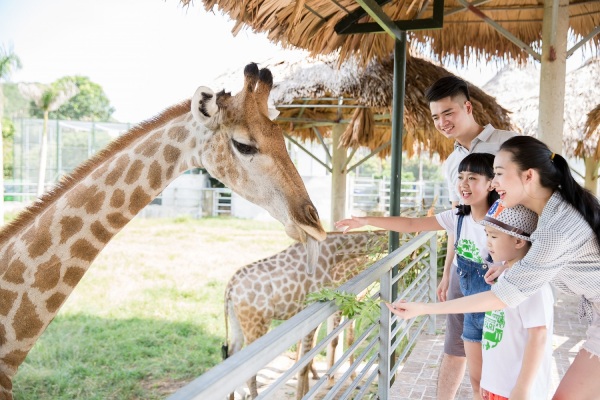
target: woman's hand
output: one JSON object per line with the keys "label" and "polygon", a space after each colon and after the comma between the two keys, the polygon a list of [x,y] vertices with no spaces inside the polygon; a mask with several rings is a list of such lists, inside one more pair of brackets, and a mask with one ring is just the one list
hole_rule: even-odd
{"label": "woman's hand", "polygon": [[485,275],[484,279],[486,283],[491,285],[495,283],[496,282],[498,277],[508,268],[508,265],[502,264],[490,264],[492,265],[488,265],[488,270]]}
{"label": "woman's hand", "polygon": [[335,228],[344,232],[344,233],[350,230],[362,227],[367,225],[366,217],[359,217],[353,216],[348,219],[343,219],[335,223]]}
{"label": "woman's hand", "polygon": [[409,303],[404,300],[399,300],[393,303],[386,303],[386,305],[391,312],[397,316],[402,319],[410,319],[415,317],[421,315],[425,314],[424,307],[424,303]]}
{"label": "woman's hand", "polygon": [[447,294],[449,286],[449,281],[448,277],[444,275],[441,280],[440,283],[437,288],[437,296],[439,301],[442,302],[446,301],[447,297]]}

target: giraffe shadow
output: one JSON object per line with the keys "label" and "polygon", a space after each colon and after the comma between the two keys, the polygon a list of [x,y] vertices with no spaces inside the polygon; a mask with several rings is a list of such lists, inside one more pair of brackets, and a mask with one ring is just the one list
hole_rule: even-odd
{"label": "giraffe shadow", "polygon": [[59,314],[30,352],[14,379],[14,399],[124,399],[128,398],[149,399],[165,398],[221,361],[219,350],[223,338],[210,333],[200,325],[182,322],[173,322],[162,319],[132,318],[127,319],[105,318],[83,314]]}

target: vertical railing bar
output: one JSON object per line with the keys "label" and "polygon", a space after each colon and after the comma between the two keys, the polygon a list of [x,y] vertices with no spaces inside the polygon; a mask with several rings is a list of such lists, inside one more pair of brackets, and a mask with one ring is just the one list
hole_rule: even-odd
{"label": "vertical railing bar", "polygon": [[[430,255],[429,259],[430,269],[430,293],[429,300],[431,302],[435,302],[437,295],[437,234],[430,239]],[[436,316],[437,315],[433,314],[429,317],[431,322],[428,333],[432,335],[435,334],[436,326]]]}
{"label": "vertical railing bar", "polygon": [[[335,362],[333,366],[328,370],[328,374],[331,375],[340,368],[340,367],[355,351],[368,337],[368,335],[378,326],[375,324],[373,324],[361,335],[343,355],[339,360]],[[307,394],[308,398],[314,394],[318,389],[329,377],[324,375],[319,380]],[[354,365],[354,363],[349,367],[350,371]]]}
{"label": "vertical railing bar", "polygon": [[[341,395],[340,399],[344,399],[349,398],[352,391],[356,389],[356,387],[360,384],[363,377],[368,373],[370,369],[378,358],[377,353],[370,358],[369,362],[365,365],[361,371],[348,387],[345,392]],[[369,383],[363,383],[364,387],[368,387]],[[377,373],[377,368],[371,373],[373,374]],[[355,396],[355,399],[361,397],[359,396]]]}
{"label": "vertical railing bar", "polygon": [[368,345],[362,353],[357,358],[352,365],[342,376],[336,383],[322,399],[323,400],[330,400],[334,394],[338,392],[343,384],[348,378],[352,372],[366,356],[371,349],[377,344],[379,340],[376,336]]}

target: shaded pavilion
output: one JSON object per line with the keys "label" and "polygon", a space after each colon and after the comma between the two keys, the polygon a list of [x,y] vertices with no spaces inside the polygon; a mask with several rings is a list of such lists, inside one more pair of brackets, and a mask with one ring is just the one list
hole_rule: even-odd
{"label": "shaded pavilion", "polygon": [[[409,40],[413,49],[432,54],[439,59],[463,64],[472,59],[479,61],[494,61],[516,60],[520,64],[532,58],[541,63],[540,75],[541,79],[538,125],[541,139],[554,148],[561,148],[561,131],[546,129],[563,125],[564,91],[567,58],[587,43],[594,53],[598,52],[600,25],[600,2],[593,0],[437,0],[305,0],[293,1],[271,0],[249,0],[244,2],[229,0],[202,0],[206,10],[212,10],[215,6],[237,22],[232,33],[237,34],[245,25],[258,32],[266,32],[270,40],[283,46],[294,46],[308,50],[313,54],[338,53],[341,61],[355,55],[365,65],[374,57],[382,60],[395,50],[398,41]],[[184,4],[189,4],[192,0],[180,0]],[[568,48],[569,40],[576,43]]]}
{"label": "shaded pavilion", "polygon": [[[346,175],[374,155],[384,158],[390,155],[394,66],[392,56],[379,60],[373,59],[365,67],[353,56],[340,64],[338,58],[333,56],[306,57],[306,52],[285,52],[262,63],[260,67],[267,67],[272,71],[275,81],[269,98],[280,113],[275,122],[280,123],[288,139],[312,157],[332,175],[331,210],[331,222],[345,217]],[[405,98],[402,149],[409,157],[424,150],[438,153],[443,161],[453,149],[453,141],[446,138],[435,129],[428,104],[424,96],[425,90],[438,79],[453,74],[439,65],[417,57],[408,57],[406,61],[406,94]],[[469,84],[475,119],[482,125],[489,123],[500,129],[513,129],[508,111],[497,103],[495,99],[473,84]],[[308,141],[320,142],[325,151],[325,159],[319,159],[301,143]],[[239,75],[228,72],[216,78],[216,84],[231,87]],[[371,152],[365,157],[357,158],[357,150],[362,147],[368,148]]]}

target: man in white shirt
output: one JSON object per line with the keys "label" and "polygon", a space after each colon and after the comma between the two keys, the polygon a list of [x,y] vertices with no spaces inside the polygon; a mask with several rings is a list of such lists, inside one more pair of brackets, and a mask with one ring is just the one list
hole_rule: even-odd
{"label": "man in white shirt", "polygon": [[[448,185],[450,200],[454,208],[459,202],[459,195],[457,190],[458,166],[467,155],[474,152],[496,154],[502,142],[518,134],[514,132],[498,130],[489,124],[484,127],[478,124],[475,120],[467,82],[455,76],[448,76],[439,79],[426,91],[425,96],[428,101],[435,127],[445,137],[455,140],[454,150],[444,163],[443,168],[444,175]],[[438,372],[437,400],[454,399],[464,375],[466,366],[466,361],[463,342],[461,338],[463,319],[463,314],[447,314],[444,350],[444,356]],[[452,262],[454,255],[453,243],[455,239],[449,235],[448,240],[447,254],[442,278],[437,290],[438,300],[443,301],[454,299],[462,296],[456,275],[456,267]]]}

